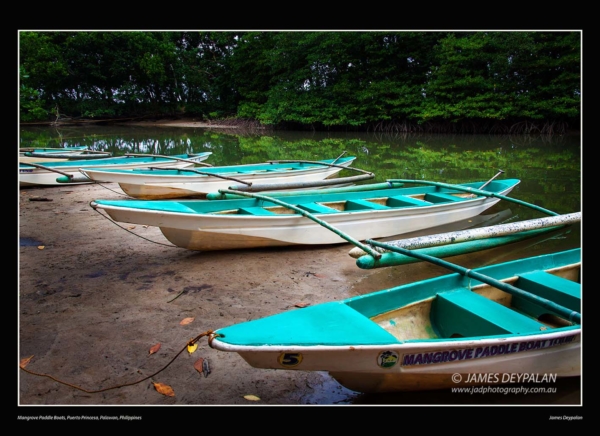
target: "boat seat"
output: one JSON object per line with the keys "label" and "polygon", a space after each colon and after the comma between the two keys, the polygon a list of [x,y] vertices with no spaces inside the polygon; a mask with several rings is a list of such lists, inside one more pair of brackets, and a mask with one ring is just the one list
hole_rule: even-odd
{"label": "boat seat", "polygon": [[244,208],[239,208],[238,210],[238,214],[247,215],[264,215],[262,216],[269,215],[278,215],[275,213],[270,211],[270,210],[259,207],[246,207]]}
{"label": "boat seat", "polygon": [[483,336],[532,332],[537,332],[547,327],[538,321],[469,290],[462,289],[460,290],[438,293],[433,303],[431,315],[432,323],[436,328],[440,337],[452,337],[457,335],[465,337],[474,336]]}
{"label": "boat seat", "polygon": [[394,197],[389,197],[386,203],[388,207],[405,207],[424,206],[428,206],[432,204],[430,202],[424,201],[410,197],[406,196],[392,196]]}
{"label": "boat seat", "polygon": [[453,195],[441,193],[427,193],[424,198],[425,200],[430,202],[433,203],[454,202],[459,201],[463,201],[464,199],[465,198],[458,197]]}
{"label": "boat seat", "polygon": [[[576,312],[581,312],[581,284],[540,270],[520,275],[514,285],[516,287],[545,299],[549,300]],[[536,317],[540,316],[547,313],[556,314],[552,311],[536,303],[522,297],[515,295],[512,299],[512,306],[524,312]]]}
{"label": "boat seat", "polygon": [[266,169],[267,172],[288,172],[294,169],[293,167],[288,167],[284,168],[280,168],[270,169]]}
{"label": "boat seat", "polygon": [[340,211],[334,208],[329,207],[318,203],[313,202],[309,202],[311,203],[307,203],[299,204],[296,206],[310,213],[339,213]]}
{"label": "boat seat", "polygon": [[372,210],[378,210],[389,209],[389,206],[378,204],[370,201],[357,199],[358,200],[350,200],[346,201],[345,206],[346,211],[371,209]]}

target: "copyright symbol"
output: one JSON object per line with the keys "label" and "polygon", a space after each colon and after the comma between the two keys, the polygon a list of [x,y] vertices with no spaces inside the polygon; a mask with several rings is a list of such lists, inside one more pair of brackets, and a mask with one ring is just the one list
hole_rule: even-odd
{"label": "copyright symbol", "polygon": [[460,383],[462,381],[462,377],[461,374],[456,373],[452,375],[451,378],[454,383]]}

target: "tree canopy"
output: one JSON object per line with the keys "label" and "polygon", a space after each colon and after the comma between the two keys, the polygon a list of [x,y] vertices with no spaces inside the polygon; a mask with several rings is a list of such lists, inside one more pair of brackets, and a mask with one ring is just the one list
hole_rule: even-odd
{"label": "tree canopy", "polygon": [[19,34],[20,121],[25,122],[66,118],[105,119],[158,116],[192,116],[205,119],[231,118],[254,121],[277,128],[293,128],[465,132],[530,132],[560,133],[579,129],[581,97],[581,33],[577,31],[448,31],[441,32],[385,31],[294,32],[288,31],[236,32],[60,31],[24,31]]}

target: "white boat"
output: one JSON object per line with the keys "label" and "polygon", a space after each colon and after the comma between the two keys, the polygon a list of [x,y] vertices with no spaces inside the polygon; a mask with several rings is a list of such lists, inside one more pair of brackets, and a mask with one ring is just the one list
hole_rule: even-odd
{"label": "white boat", "polygon": [[[19,179],[20,187],[35,186],[54,186],[61,185],[57,178],[64,177],[68,179],[81,174],[79,169],[88,168],[117,168],[121,169],[130,168],[162,167],[177,168],[192,167],[199,164],[210,156],[213,152],[204,152],[197,154],[186,154],[170,156],[135,154],[128,154],[124,156],[53,162],[44,162],[40,164],[33,162],[19,164]],[[88,179],[74,182],[72,184],[94,183]]]}
{"label": "white boat", "polygon": [[357,157],[346,157],[311,162],[305,161],[274,161],[256,164],[217,166],[200,170],[196,169],[126,169],[82,168],[80,171],[85,178],[99,182],[113,182],[118,183],[121,189],[130,197],[149,200],[194,197],[204,198],[207,194],[235,185],[251,187],[262,184],[268,184],[274,191],[279,186],[283,187],[294,184],[299,186],[331,178],[350,166]]}
{"label": "white boat", "polygon": [[[349,242],[339,233],[345,233],[356,240],[387,237],[452,223],[478,215],[498,202],[501,196],[508,194],[520,181],[515,178],[488,182],[477,182],[453,185],[439,183],[435,186],[398,187],[391,181],[386,189],[359,190],[341,188],[344,192],[320,192],[316,190],[283,197],[284,201],[275,197],[249,193],[243,194],[254,198],[215,200],[95,200],[90,205],[95,209],[104,210],[114,221],[159,227],[166,238],[175,245],[186,249],[202,251],[292,245],[323,245]],[[332,231],[321,224],[323,222],[339,231]],[[478,190],[485,185],[486,191]]]}
{"label": "white boat", "polygon": [[32,162],[42,164],[45,162],[53,162],[66,161],[80,159],[90,159],[111,157],[111,152],[90,151],[88,146],[71,146],[73,147],[53,148],[19,148],[19,163],[27,163]]}
{"label": "white boat", "polygon": [[275,370],[326,371],[345,388],[366,393],[429,390],[473,386],[496,388],[512,384],[527,389],[554,384],[558,378],[581,376],[581,248],[472,269],[466,269],[434,258],[435,262],[458,272],[339,301],[328,302],[284,312],[207,332],[209,346],[217,350],[238,353],[251,367]]}

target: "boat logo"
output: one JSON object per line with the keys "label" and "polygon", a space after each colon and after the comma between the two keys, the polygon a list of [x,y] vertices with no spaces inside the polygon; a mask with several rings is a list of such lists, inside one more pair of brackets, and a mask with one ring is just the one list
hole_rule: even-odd
{"label": "boat logo", "polygon": [[293,367],[298,365],[302,362],[303,358],[302,354],[300,353],[282,353],[278,358],[278,360],[279,364],[285,367]]}
{"label": "boat logo", "polygon": [[387,350],[382,352],[378,355],[377,362],[380,367],[384,368],[388,368],[393,366],[397,363],[399,358],[398,354],[392,351]]}

